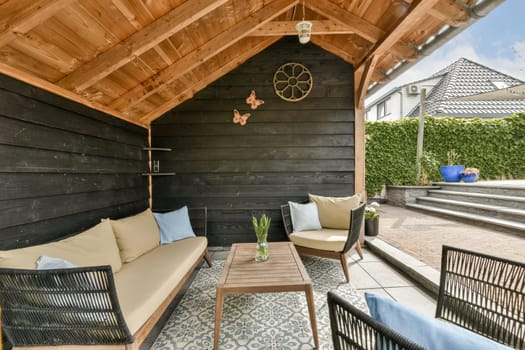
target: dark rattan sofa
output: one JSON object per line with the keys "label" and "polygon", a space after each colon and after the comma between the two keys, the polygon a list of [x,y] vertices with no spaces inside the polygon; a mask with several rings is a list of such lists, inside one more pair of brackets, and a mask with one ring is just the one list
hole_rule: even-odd
{"label": "dark rattan sofa", "polygon": [[[80,345],[92,345],[102,349],[113,345],[125,349],[137,349],[146,338],[166,309],[203,258],[211,265],[207,250],[206,229],[206,208],[190,209],[190,217],[196,217],[205,224],[194,225],[195,231],[205,235],[188,238],[164,245],[158,245],[130,261],[124,261],[116,273],[112,265],[95,266],[75,265],[83,267],[42,270],[31,268],[8,268],[9,261],[16,262],[18,251],[0,251],[0,302],[2,312],[2,327],[6,337],[15,348],[29,348],[51,346],[75,349]],[[118,245],[116,255],[123,258],[123,247]],[[50,244],[63,244],[64,240]],[[115,230],[115,226],[110,225],[109,230]],[[87,231],[70,238],[79,237]],[[152,218],[151,211],[145,211]]]}
{"label": "dark rattan sofa", "polygon": [[[436,317],[515,349],[525,349],[525,264],[484,254],[447,246],[443,246],[440,285],[436,313]],[[394,330],[385,326],[336,295],[328,292],[328,301],[334,349],[420,349],[421,346],[405,338]]]}

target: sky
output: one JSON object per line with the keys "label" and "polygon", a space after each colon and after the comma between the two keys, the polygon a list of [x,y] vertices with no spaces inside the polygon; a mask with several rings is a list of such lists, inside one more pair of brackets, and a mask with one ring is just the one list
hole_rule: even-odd
{"label": "sky", "polygon": [[436,50],[429,56],[421,60],[393,81],[387,84],[377,92],[369,96],[366,101],[370,102],[396,87],[407,83],[425,78],[463,57],[519,79],[525,81],[525,0],[506,0],[487,15],[470,26],[447,43]]}

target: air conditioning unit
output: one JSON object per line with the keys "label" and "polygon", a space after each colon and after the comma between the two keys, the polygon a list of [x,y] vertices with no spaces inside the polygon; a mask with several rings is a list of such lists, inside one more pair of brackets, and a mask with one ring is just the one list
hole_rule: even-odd
{"label": "air conditioning unit", "polygon": [[417,85],[408,85],[407,88],[407,93],[411,95],[415,95],[419,94],[420,90],[419,86]]}

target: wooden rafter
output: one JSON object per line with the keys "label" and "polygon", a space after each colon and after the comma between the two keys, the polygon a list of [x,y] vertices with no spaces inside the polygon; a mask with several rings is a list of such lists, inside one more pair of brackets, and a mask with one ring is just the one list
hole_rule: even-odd
{"label": "wooden rafter", "polygon": [[217,35],[204,44],[165,69],[152,76],[145,81],[133,88],[110,104],[110,107],[122,111],[132,107],[155,93],[165,85],[175,80],[223,50],[229,47],[248,35],[259,27],[273,19],[297,4],[300,0],[275,0],[270,3],[251,15],[237,23],[225,31]]}
{"label": "wooden rafter", "polygon": [[[267,23],[256,30],[250,36],[274,36],[297,35],[297,31],[296,26],[299,21],[273,21]],[[312,20],[312,35],[339,34],[352,34],[356,32],[350,27],[336,22],[332,20]]]}
{"label": "wooden rafter", "polygon": [[142,54],[187,26],[216,9],[229,0],[191,0],[179,6],[149,25],[95,58],[81,66],[73,72],[61,80],[58,84],[63,87],[69,90],[80,91],[84,90],[131,61],[137,56]]}
{"label": "wooden rafter", "polygon": [[[373,43],[374,44],[385,37],[386,33],[380,28],[374,25],[346,10],[333,3],[328,0],[318,0],[309,2],[305,5],[312,10],[342,25],[345,25],[353,29],[356,34]],[[414,50],[410,48],[410,46],[400,40],[398,44],[392,47],[392,51],[396,56],[404,58],[412,56]]]}
{"label": "wooden rafter", "polygon": [[383,37],[384,31],[361,18],[335,4],[328,0],[316,0],[307,2],[305,6],[318,13],[338,23],[352,28],[355,33],[369,41],[375,43]]}
{"label": "wooden rafter", "polygon": [[373,57],[378,55],[382,55],[393,47],[398,42],[402,41],[402,36],[406,34],[410,29],[414,28],[414,24],[418,22],[423,15],[429,12],[439,0],[414,0],[404,17],[400,18],[391,31],[386,33],[382,39],[374,45],[374,46],[362,61],[357,66],[357,70],[367,61],[369,57]]}
{"label": "wooden rafter", "polygon": [[263,39],[257,44],[246,50],[241,51],[240,54],[219,69],[214,70],[207,75],[206,78],[192,84],[179,93],[170,100],[149,113],[140,119],[141,122],[146,123],[150,123],[167,112],[183,102],[193,97],[195,93],[203,89],[211,83],[225,75],[249,59],[256,54],[262,51],[280,39],[280,37],[271,37]]}
{"label": "wooden rafter", "polygon": [[29,1],[27,6],[19,13],[8,21],[0,31],[0,47],[3,47],[16,38],[16,35],[22,33],[26,33],[32,29],[45,21],[62,9],[72,4],[76,0],[41,0],[39,1]]}
{"label": "wooden rafter", "polygon": [[0,62],[0,72],[6,75],[25,82],[29,84],[58,95],[92,108],[114,116],[136,125],[143,127],[148,127],[143,123],[128,117],[123,114],[96,102],[91,101],[77,94],[62,88],[52,83],[26,72],[18,70],[10,66]]}

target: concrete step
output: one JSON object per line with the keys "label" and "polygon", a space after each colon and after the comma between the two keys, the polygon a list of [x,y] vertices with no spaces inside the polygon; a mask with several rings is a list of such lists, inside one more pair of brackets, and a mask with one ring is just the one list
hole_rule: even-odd
{"label": "concrete step", "polygon": [[498,195],[510,196],[525,197],[525,185],[522,185],[523,181],[518,182],[514,185],[508,184],[498,184],[497,182],[487,181],[478,181],[480,182],[470,183],[459,182],[457,183],[447,182],[443,182],[433,183],[433,185],[438,186],[443,190],[447,191],[451,191],[462,192],[491,194]]}
{"label": "concrete step", "polygon": [[506,229],[519,234],[525,237],[525,221],[518,222],[513,220],[509,220],[492,217],[455,210],[447,209],[416,203],[408,203],[405,207],[448,217],[449,218],[454,218],[488,226]]}
{"label": "concrete step", "polygon": [[474,203],[508,207],[518,209],[525,209],[525,197],[511,196],[480,193],[439,190],[428,190],[428,196],[434,198],[438,198],[454,200]]}
{"label": "concrete step", "polygon": [[416,203],[429,206],[445,209],[453,210],[496,218],[513,221],[521,222],[525,223],[525,210],[512,208],[504,206],[498,206],[476,203],[461,201],[429,197],[420,197],[416,199]]}

